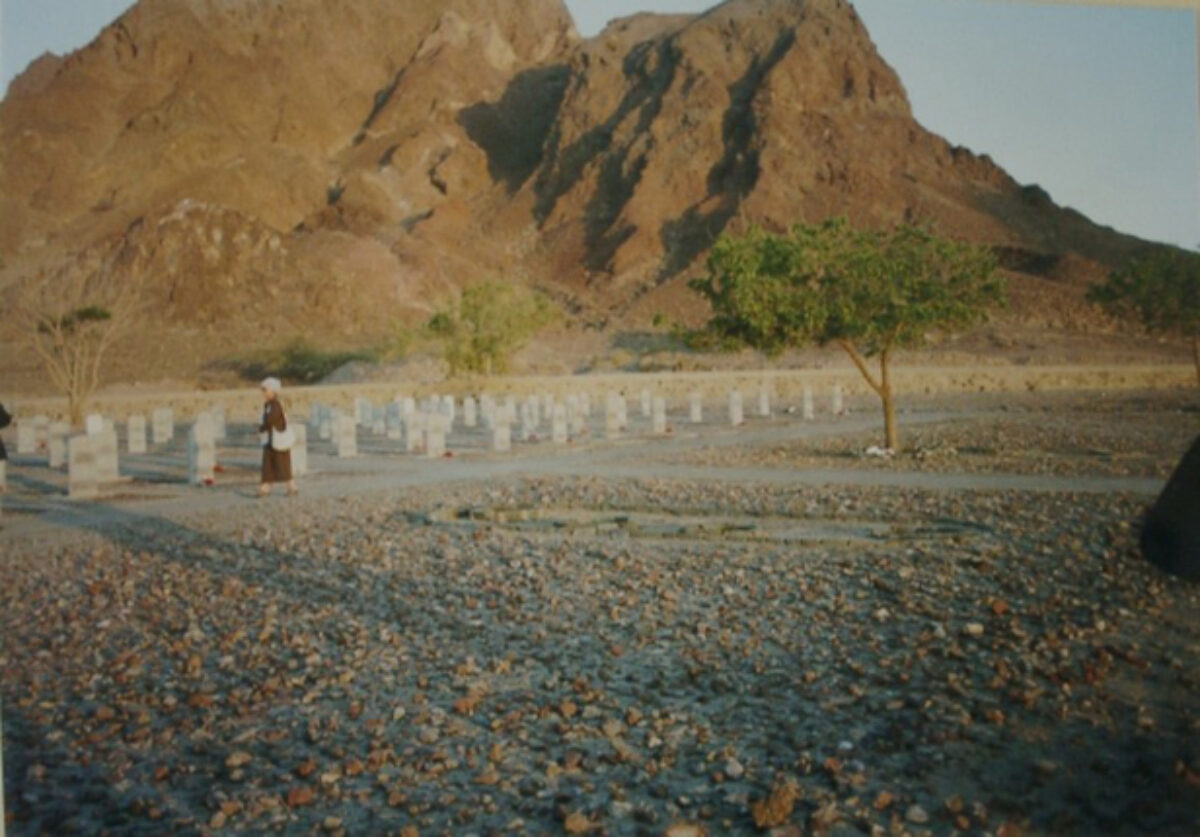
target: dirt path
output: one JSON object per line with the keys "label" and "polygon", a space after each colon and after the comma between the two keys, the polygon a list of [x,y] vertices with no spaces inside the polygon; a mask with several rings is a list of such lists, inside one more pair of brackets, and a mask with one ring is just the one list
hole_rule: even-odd
{"label": "dirt path", "polygon": [[[302,481],[302,498],[299,503],[324,503],[409,489],[462,483],[486,485],[514,479],[577,476],[616,479],[704,480],[772,485],[911,488],[938,491],[1000,491],[1138,495],[1152,498],[1164,484],[1159,479],[912,471],[853,468],[796,469],[761,467],[722,467],[666,463],[659,461],[701,449],[740,447],[855,434],[878,429],[878,418],[865,415],[813,423],[787,419],[736,430],[708,425],[699,431],[682,429],[679,434],[664,438],[632,436],[616,441],[592,441],[567,450],[546,445],[518,445],[513,456],[501,457],[469,448],[456,458],[434,461],[413,457],[365,455],[349,461],[310,451],[311,475]],[[274,503],[290,502],[281,498],[259,501],[253,498],[253,484],[245,481],[201,489],[181,485],[145,486],[129,491],[139,498],[92,503],[70,501],[60,495],[6,500],[7,517],[0,538],[40,537],[77,528],[94,529],[135,519],[214,515],[255,502]],[[994,410],[930,411],[906,415],[907,426],[977,420],[1003,414]],[[253,458],[241,452],[232,463],[244,471],[253,467]]]}

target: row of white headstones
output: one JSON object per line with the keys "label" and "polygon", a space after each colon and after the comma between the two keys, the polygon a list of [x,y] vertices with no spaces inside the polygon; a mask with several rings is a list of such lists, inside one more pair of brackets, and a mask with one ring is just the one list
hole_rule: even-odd
{"label": "row of white headstones", "polygon": [[[102,486],[120,481],[118,435],[114,421],[97,413],[86,416],[83,434],[73,434],[70,424],[50,421],[47,416],[37,416],[17,424],[17,454],[32,457],[45,450],[50,468],[66,468],[68,476],[68,495],[79,500],[97,497]],[[199,485],[213,479],[216,466],[216,443],[227,435],[224,409],[216,408],[197,416],[188,433],[188,481]],[[149,454],[151,445],[158,447],[169,444],[175,437],[175,419],[173,409],[163,408],[154,411],[148,424],[144,414],[131,415],[126,422],[126,449],[130,456]],[[4,484],[6,474],[0,461],[0,485]]]}
{"label": "row of white headstones", "polygon": [[[542,425],[549,423],[549,442],[560,445],[589,435],[594,406],[589,392],[578,392],[560,401],[550,394],[531,395],[520,401],[511,394],[499,400],[490,395],[463,398],[460,405],[453,396],[432,396],[421,401],[401,395],[383,407],[358,397],[352,415],[318,403],[310,408],[308,424],[293,422],[295,443],[291,450],[293,475],[300,478],[308,472],[308,429],[322,440],[332,442],[337,458],[357,457],[359,428],[402,444],[405,451],[439,459],[447,453],[447,437],[459,420],[468,431],[481,427],[490,434],[490,449],[498,453],[512,450],[515,426],[520,439],[538,442]],[[67,468],[69,497],[80,499],[96,498],[102,486],[120,481],[118,436],[113,420],[94,413],[86,418],[84,433],[72,435],[71,426],[40,416],[17,424],[17,454],[30,457],[45,449],[51,468]],[[226,439],[226,416],[220,407],[198,414],[187,433],[187,480],[193,485],[213,483],[217,465],[217,442]],[[174,440],[176,419],[170,408],[154,410],[149,425],[144,415],[132,415],[126,421],[126,448],[135,457]],[[629,431],[627,396],[612,390],[604,398],[603,438],[614,439]],[[639,399],[642,417],[650,420],[653,435],[669,434],[667,399],[643,388]],[[735,428],[745,423],[744,397],[740,389],[728,392],[728,422]],[[688,421],[697,425],[704,421],[703,394],[693,391],[688,397]],[[757,392],[757,415],[771,417],[771,391],[763,385]],[[806,386],[802,396],[801,416],[806,420],[815,419],[814,392]],[[846,407],[841,385],[833,387],[830,405],[833,416],[845,415]],[[0,487],[6,483],[5,463],[0,459]]]}
{"label": "row of white headstones", "polygon": [[[490,448],[495,452],[510,452],[514,437],[530,441],[541,440],[540,431],[548,422],[550,443],[563,444],[588,435],[594,410],[591,396],[585,391],[557,400],[552,394],[530,395],[520,401],[510,394],[501,401],[485,393],[478,401],[469,395],[459,404],[453,396],[432,396],[419,402],[410,396],[399,396],[382,407],[365,398],[356,399],[353,413],[346,413],[322,404],[314,404],[309,414],[309,428],[318,439],[331,442],[339,459],[358,456],[358,429],[404,444],[404,451],[439,458],[446,454],[446,438],[459,420],[468,431],[481,427],[490,434]],[[618,438],[629,429],[627,397],[612,390],[604,398],[604,439]],[[643,388],[639,398],[642,416],[651,421],[651,434],[666,435],[671,431],[666,398]],[[731,426],[738,427],[745,423],[745,398],[739,389],[728,393],[728,419]],[[697,425],[704,422],[704,396],[695,391],[688,396],[688,421]],[[771,391],[763,385],[757,393],[757,415],[771,417]],[[800,412],[806,421],[816,418],[813,389],[805,387]],[[844,394],[840,384],[833,388],[830,406],[834,416],[846,414]]]}

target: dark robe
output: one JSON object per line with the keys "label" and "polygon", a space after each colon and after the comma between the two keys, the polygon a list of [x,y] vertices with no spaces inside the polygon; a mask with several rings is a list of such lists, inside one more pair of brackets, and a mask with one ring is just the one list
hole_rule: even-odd
{"label": "dark robe", "polygon": [[287,421],[283,408],[276,397],[265,403],[260,431],[267,434],[267,440],[263,448],[262,467],[262,477],[260,481],[264,484],[289,482],[293,479],[290,451],[276,451],[270,444],[275,432],[281,432],[287,429]]}
{"label": "dark robe", "polygon": [[[11,423],[11,416],[4,407],[0,404],[0,429],[8,427]],[[0,461],[7,460],[7,454],[5,446],[2,439],[0,439]]]}

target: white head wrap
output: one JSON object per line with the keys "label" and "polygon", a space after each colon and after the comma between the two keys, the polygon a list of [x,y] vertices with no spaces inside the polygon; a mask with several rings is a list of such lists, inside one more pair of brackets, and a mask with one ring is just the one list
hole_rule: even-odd
{"label": "white head wrap", "polygon": [[277,395],[281,393],[282,387],[281,381],[277,378],[273,377],[269,377],[262,381],[261,386],[262,389],[273,391]]}

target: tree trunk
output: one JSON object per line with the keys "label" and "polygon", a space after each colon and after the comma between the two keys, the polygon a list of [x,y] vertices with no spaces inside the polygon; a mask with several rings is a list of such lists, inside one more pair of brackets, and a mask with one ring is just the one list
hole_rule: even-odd
{"label": "tree trunk", "polygon": [[82,426],[84,422],[84,403],[82,398],[75,392],[68,392],[68,408],[69,420],[72,428],[78,428]]}
{"label": "tree trunk", "polygon": [[885,447],[895,452],[899,453],[899,445],[898,426],[896,416],[894,394],[890,378],[890,349],[885,349],[881,354],[880,358],[881,380],[879,392],[883,405],[885,428]]}
{"label": "tree trunk", "polygon": [[885,428],[885,447],[898,452],[898,429],[895,411],[894,396],[890,378],[890,358],[891,346],[884,348],[880,355],[880,377],[877,381],[872,374],[865,359],[850,341],[844,340],[838,342],[847,353],[870,387],[881,399],[883,405]]}

